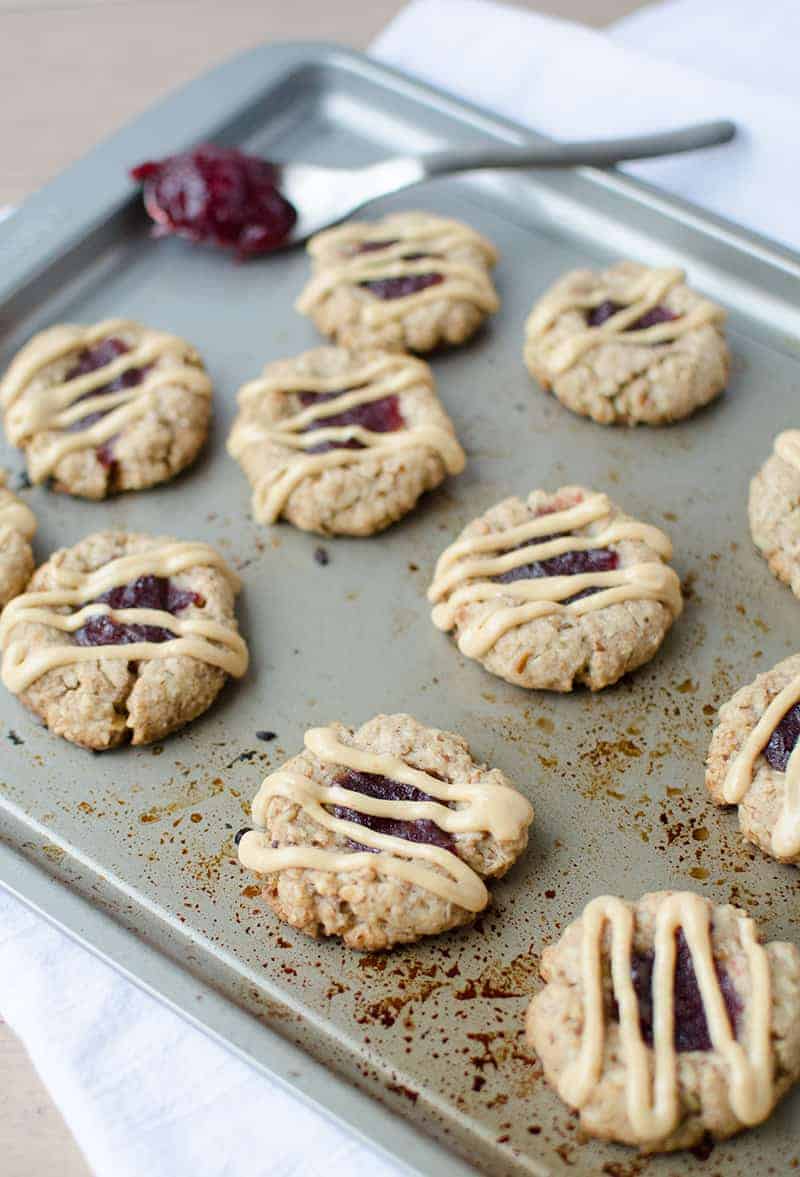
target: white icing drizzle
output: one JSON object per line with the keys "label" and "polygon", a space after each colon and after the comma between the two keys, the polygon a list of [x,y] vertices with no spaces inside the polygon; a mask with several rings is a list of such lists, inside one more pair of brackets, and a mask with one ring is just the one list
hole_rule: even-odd
{"label": "white icing drizzle", "polygon": [[[680,583],[675,571],[662,562],[644,562],[613,570],[516,580],[510,583],[494,582],[491,578],[517,567],[570,552],[602,548],[628,539],[647,543],[664,561],[669,559],[673,549],[667,536],[655,527],[633,520],[611,522],[595,535],[576,537],[572,532],[610,516],[613,507],[606,494],[593,494],[574,506],[561,511],[541,515],[513,528],[459,540],[446,549],[440,558],[427,596],[434,606],[432,616],[435,626],[444,631],[454,628],[461,606],[498,599],[511,599],[512,603],[473,621],[460,632],[457,645],[466,656],[482,658],[506,632],[537,618],[558,612],[576,617],[626,600],[647,599],[660,601],[677,617],[682,610]],[[591,587],[602,590],[566,605],[560,602]],[[536,543],[537,538],[563,532],[569,534]]]}
{"label": "white icing drizzle", "polygon": [[[188,655],[240,678],[246,671],[248,663],[247,645],[232,626],[205,617],[180,619],[166,611],[143,608],[113,609],[95,599],[110,589],[133,582],[146,574],[166,578],[197,566],[213,567],[222,573],[238,592],[239,580],[220,555],[206,543],[174,541],[115,559],[87,574],[61,567],[54,570],[57,588],[27,592],[11,600],[0,617],[0,648],[3,652],[2,681],[12,693],[21,693],[50,669],[82,662],[112,659],[140,661]],[[68,643],[39,644],[18,628],[30,624],[43,624],[69,634],[80,628],[91,616],[106,615],[116,622],[160,627],[177,635],[173,640],[84,647]],[[75,612],[61,612],[65,607]]]}
{"label": "white icing drizzle", "polygon": [[[312,377],[298,370],[294,373],[265,371],[265,376],[242,387],[238,400],[244,410],[272,392],[287,393],[302,391],[321,393],[345,390],[333,399],[310,405],[292,416],[271,425],[243,417],[235,422],[228,441],[228,452],[237,459],[249,446],[265,442],[289,448],[292,452],[281,461],[275,461],[255,485],[252,502],[254,516],[259,522],[272,523],[278,519],[292,491],[306,478],[328,469],[369,461],[410,448],[429,447],[439,455],[449,475],[462,472],[466,457],[452,430],[434,423],[405,427],[394,432],[374,433],[358,425],[325,427],[325,419],[358,406],[398,394],[421,384],[432,390],[433,379],[428,365],[411,357],[381,352],[368,360],[356,360],[350,368],[329,375]],[[363,449],[338,448],[314,455],[303,451],[326,441],[344,441],[352,439],[362,442]],[[317,421],[320,426],[301,433]]]}
{"label": "white icing drizzle", "polygon": [[661,1140],[677,1127],[680,1114],[678,1059],[674,1044],[674,982],[676,951],[675,932],[682,929],[689,949],[713,1048],[726,1067],[731,1106],[738,1119],[747,1126],[761,1122],[774,1105],[771,1037],[771,983],[768,955],[758,940],[753,922],[743,914],[738,919],[739,938],[749,966],[751,994],[747,1019],[747,1043],[738,1042],[731,1028],[714,963],[708,902],[689,892],[669,894],[658,907],[655,920],[652,990],[654,1014],[652,1052],[642,1039],[637,998],[631,973],[635,913],[626,902],[608,895],[594,899],[582,914],[582,951],[583,1025],[579,1056],[562,1072],[557,1089],[570,1106],[581,1108],[590,1097],[602,1073],[605,1037],[602,948],[605,924],[611,925],[610,963],[614,995],[618,1006],[622,1062],[625,1068],[627,1112],[634,1131],[644,1141]]}
{"label": "white icing drizzle", "polygon": [[[5,413],[5,429],[12,444],[26,448],[37,434],[52,433],[47,442],[28,455],[30,479],[37,484],[50,476],[62,458],[75,451],[102,446],[133,421],[158,405],[158,394],[163,388],[177,385],[208,399],[213,387],[203,367],[176,358],[187,351],[186,345],[175,336],[145,328],[131,320],[111,319],[92,326],[58,325],[38,334],[18,353],[0,384],[0,402]],[[50,384],[38,380],[46,367],[109,338],[132,334],[142,336],[137,344],[102,367],[79,377]],[[151,367],[138,385],[92,396],[86,395],[112,382],[129,369]],[[98,411],[105,415],[87,428],[72,431],[69,427]],[[158,361],[170,355],[176,362],[160,365]]]}
{"label": "white icing drizzle", "polygon": [[[584,294],[567,290],[560,283],[537,303],[526,322],[526,352],[529,348],[539,353],[546,347],[546,363],[554,375],[562,374],[575,365],[585,352],[602,343],[633,345],[650,345],[669,342],[703,325],[724,321],[724,310],[707,300],[701,300],[692,310],[671,320],[641,329],[627,330],[633,323],[660,304],[673,288],[684,281],[685,272],[678,268],[662,269],[647,269],[639,275],[630,278],[627,286],[621,286],[617,275],[614,284],[600,282]],[[551,342],[547,340],[547,334],[562,314],[572,310],[588,311],[608,301],[622,304],[620,309],[602,324]]]}
{"label": "white icing drizzle", "polygon": [[[744,798],[752,783],[756,759],[762,753],[775,729],[786,714],[800,699],[800,674],[787,684],[772,700],[747,738],[741,750],[731,761],[722,786],[722,797],[728,804],[737,804]],[[781,811],[772,833],[772,848],[779,857],[794,857],[800,855],[800,740],[791,752],[785,771],[784,796]]]}
{"label": "white icing drizzle", "polygon": [[[239,844],[239,858],[244,866],[262,875],[294,868],[341,872],[372,868],[380,874],[409,882],[470,911],[478,912],[488,904],[489,894],[481,878],[457,855],[441,847],[382,834],[353,822],[333,816],[326,807],[335,805],[365,814],[405,821],[430,820],[447,833],[488,833],[500,841],[518,839],[533,819],[533,808],[523,796],[508,786],[491,782],[444,782],[390,754],[376,754],[342,743],[333,727],[311,729],[305,733],[305,747],[322,763],[381,776],[416,788],[436,799],[432,801],[387,800],[370,797],[334,784],[326,786],[301,773],[282,769],[266,777],[253,803],[251,816],[259,828],[244,835]],[[380,853],[330,850],[304,845],[273,847],[265,831],[270,800],[282,796],[296,803],[319,825]],[[461,804],[462,808],[449,808],[447,803]]]}
{"label": "white icing drizzle", "polygon": [[784,431],[777,436],[774,443],[774,453],[788,464],[800,471],[800,430],[793,429]]}
{"label": "white icing drizzle", "polygon": [[7,477],[6,472],[0,469],[0,545],[2,545],[12,532],[16,532],[29,541],[33,538],[37,528],[37,521],[29,507],[20,500],[6,487]]}
{"label": "white icing drizzle", "polygon": [[[340,285],[356,286],[365,281],[433,273],[442,274],[443,281],[407,296],[385,300],[374,297],[364,301],[363,322],[370,326],[378,326],[429,303],[444,299],[470,302],[488,314],[500,308],[488,268],[496,263],[496,252],[489,242],[474,230],[458,221],[419,212],[411,212],[391,216],[372,223],[353,223],[319,233],[309,241],[308,251],[315,264],[315,272],[295,304],[300,313],[309,314]],[[351,247],[390,239],[395,243],[383,249],[361,253],[350,252]],[[470,245],[482,255],[482,259],[454,260],[452,252]],[[408,261],[406,255],[421,253],[427,256]]]}

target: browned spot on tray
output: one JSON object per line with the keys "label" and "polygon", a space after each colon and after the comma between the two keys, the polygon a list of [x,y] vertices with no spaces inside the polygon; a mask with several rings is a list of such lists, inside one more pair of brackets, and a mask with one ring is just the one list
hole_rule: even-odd
{"label": "browned spot on tray", "polygon": [[[156,805],[139,815],[139,823],[146,824],[162,820],[166,817],[208,800],[222,793],[224,789],[224,782],[219,778],[215,778],[205,785],[193,780],[187,784],[185,795],[165,805]],[[192,815],[192,820],[202,820],[202,814],[196,817]]]}
{"label": "browned spot on tray", "polygon": [[388,1083],[386,1086],[389,1091],[402,1096],[407,1099],[413,1104],[417,1103],[419,1093],[408,1087],[401,1084]]}

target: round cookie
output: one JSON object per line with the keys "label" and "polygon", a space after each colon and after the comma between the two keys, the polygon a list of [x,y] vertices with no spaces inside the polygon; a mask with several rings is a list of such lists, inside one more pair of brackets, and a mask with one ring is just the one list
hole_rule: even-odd
{"label": "round cookie", "polygon": [[6,487],[7,475],[0,469],[0,610],[14,597],[23,591],[34,569],[34,559],[30,543],[35,533],[37,524],[33,512]]}
{"label": "round cookie", "polygon": [[800,751],[795,751],[800,730],[800,653],[786,658],[735,693],[731,700],[720,708],[718,725],[713,734],[707,760],[706,784],[715,803],[722,806],[738,804],[739,823],[744,836],[778,861],[800,864]]}
{"label": "round cookie", "polygon": [[335,347],[323,347],[267,365],[261,378],[245,385],[239,394],[239,411],[228,442],[229,453],[239,460],[253,487],[252,511],[258,522],[272,523],[282,516],[301,529],[327,534],[370,535],[385,528],[412,510],[421,494],[462,470],[466,461],[451,422],[437,398],[430,366],[410,356],[378,351],[357,352]]}
{"label": "round cookie", "polygon": [[507,498],[470,523],[440,557],[427,596],[434,606],[432,620],[439,630],[453,631],[460,651],[506,681],[529,688],[569,691],[580,683],[598,691],[651,659],[682,609],[680,581],[667,563],[673,550],[666,534],[626,515],[607,496],[575,485],[550,493],[535,489],[526,500]]}
{"label": "round cookie", "polygon": [[499,310],[499,300],[490,277],[498,256],[492,244],[470,227],[458,221],[423,212],[396,213],[374,222],[353,222],[315,235],[308,244],[313,274],[296,303],[296,310],[311,317],[320,331],[344,346],[428,352],[443,344],[459,345],[471,338],[487,316]]}
{"label": "round cookie", "polygon": [[546,391],[550,391],[570,410],[605,425],[665,424],[685,418],[715,398],[726,386],[730,357],[723,332],[724,310],[686,287],[682,269],[652,269],[627,260],[599,273],[581,269],[565,274],[535,305],[526,323],[524,353],[525,365]]}
{"label": "round cookie", "polygon": [[800,430],[787,430],[777,436],[774,443],[774,451],[751,481],[748,509],[752,538],[775,576],[790,586],[795,595],[800,597]]}
{"label": "round cookie", "polygon": [[95,501],[115,492],[144,489],[172,478],[194,461],[207,437],[211,410],[211,383],[198,353],[182,339],[126,319],[112,319],[92,326],[56,325],[36,335],[18,353],[0,383],[0,398],[8,440],[25,451],[29,477],[34,484],[50,480],[56,490]]}
{"label": "round cookie", "polygon": [[73,547],[59,550],[35,572],[25,593],[13,599],[0,616],[3,683],[55,733],[79,745],[99,751],[117,746],[129,738],[134,745],[159,740],[207,710],[230,675],[241,677],[248,667],[247,647],[238,633],[233,607],[239,581],[216,550],[205,543],[177,541],[164,537],[108,531],[92,534]]}
{"label": "round cookie", "polygon": [[761,944],[754,922],[741,910],[685,891],[646,894],[636,904],[605,895],[592,901],[556,944],[544,950],[540,969],[546,986],[532,999],[526,1018],[527,1038],[541,1060],[547,1080],[567,1104],[578,1111],[582,1130],[592,1136],[638,1146],[644,1152],[665,1152],[731,1136],[746,1127],[763,1122],[800,1074],[800,951],[790,943]]}
{"label": "round cookie", "polygon": [[409,715],[378,715],[354,731],[338,723],[306,732],[304,750],[265,779],[251,809],[256,827],[239,838],[239,860],[262,879],[264,897],[280,919],[312,936],[340,936],[348,947],[376,951],[466,924],[485,908],[490,898],[483,879],[503,876],[525,848],[534,810],[500,770],[477,764],[461,736],[423,726]]}

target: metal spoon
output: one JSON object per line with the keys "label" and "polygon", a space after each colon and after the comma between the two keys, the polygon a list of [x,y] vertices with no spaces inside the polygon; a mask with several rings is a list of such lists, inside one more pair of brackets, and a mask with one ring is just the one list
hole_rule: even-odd
{"label": "metal spoon", "polygon": [[301,242],[311,235],[342,220],[371,201],[437,176],[480,169],[526,168],[563,168],[579,166],[606,167],[623,161],[691,151],[730,142],[736,132],[735,124],[727,119],[694,124],[674,131],[613,140],[467,148],[431,152],[415,157],[394,157],[366,167],[351,169],[331,168],[299,163],[276,163],[278,188],[297,210],[297,220],[285,245],[290,246]]}

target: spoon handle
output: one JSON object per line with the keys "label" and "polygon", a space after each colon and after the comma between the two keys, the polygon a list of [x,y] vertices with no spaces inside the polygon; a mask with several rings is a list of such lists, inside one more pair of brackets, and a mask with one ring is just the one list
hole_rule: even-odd
{"label": "spoon handle", "polygon": [[536,167],[555,168],[578,166],[609,166],[619,162],[691,151],[730,142],[736,132],[736,125],[728,120],[717,120],[692,125],[672,131],[618,139],[536,144],[525,146],[458,148],[422,154],[418,159],[425,178],[469,170]]}

